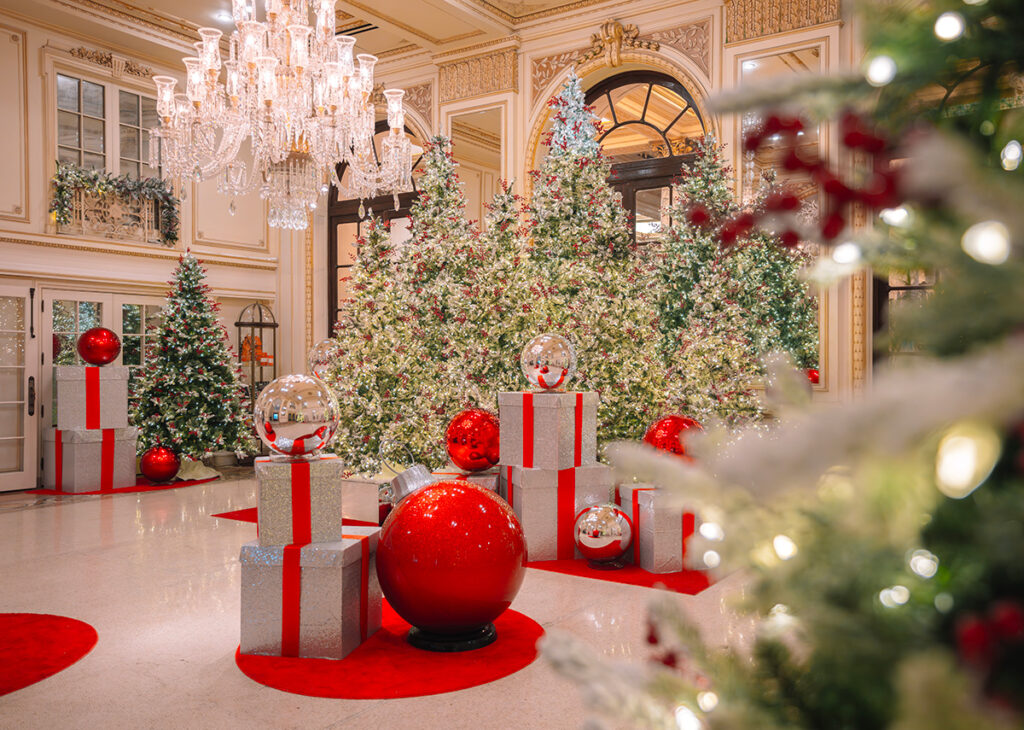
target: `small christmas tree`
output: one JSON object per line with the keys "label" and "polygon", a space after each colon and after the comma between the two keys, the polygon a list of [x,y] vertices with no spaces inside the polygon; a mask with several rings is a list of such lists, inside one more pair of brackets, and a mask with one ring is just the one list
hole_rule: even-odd
{"label": "small christmas tree", "polygon": [[665,369],[660,354],[657,297],[652,294],[650,265],[630,239],[628,218],[618,194],[607,183],[609,169],[596,139],[598,120],[585,103],[580,81],[573,73],[561,93],[550,101],[554,121],[547,155],[540,170],[533,172],[534,188],[529,210],[531,243],[530,264],[535,314],[532,335],[551,330],[567,336],[575,345],[580,363],[575,388],[598,391],[601,398],[598,432],[603,441],[641,438],[646,427],[666,409]]}
{"label": "small christmas tree", "polygon": [[215,450],[245,451],[251,444],[251,427],[242,406],[244,387],[228,341],[228,334],[217,319],[218,306],[209,296],[209,287],[204,282],[205,272],[197,259],[188,252],[180,258],[150,356],[135,384],[135,404],[131,420],[139,428],[138,447],[140,454],[156,444],[168,447],[181,456],[196,458]]}

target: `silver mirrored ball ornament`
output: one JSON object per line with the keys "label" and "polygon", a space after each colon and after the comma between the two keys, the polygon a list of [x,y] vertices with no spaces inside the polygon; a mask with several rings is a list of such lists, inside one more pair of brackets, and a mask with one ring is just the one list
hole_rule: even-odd
{"label": "silver mirrored ball ornament", "polygon": [[332,338],[327,338],[314,345],[310,350],[307,357],[309,372],[316,377],[323,379],[332,368],[342,353],[342,348],[339,342]]}
{"label": "silver mirrored ball ornament", "polygon": [[523,374],[533,387],[545,390],[563,389],[576,373],[576,355],[574,347],[568,339],[561,335],[553,333],[544,333],[533,338],[525,347],[521,356],[521,366]]}
{"label": "silver mirrored ball ornament", "polygon": [[261,392],[256,401],[254,413],[254,423],[258,434],[264,443],[273,451],[276,458],[313,458],[319,450],[328,444],[336,432],[340,415],[337,400],[326,384],[317,377],[304,374],[293,374],[280,377],[268,384]]}
{"label": "silver mirrored ball ornament", "polygon": [[602,563],[615,561],[623,556],[631,544],[633,537],[633,528],[627,515],[616,504],[600,504],[587,508],[578,515],[574,527],[574,541],[582,556],[591,562]]}

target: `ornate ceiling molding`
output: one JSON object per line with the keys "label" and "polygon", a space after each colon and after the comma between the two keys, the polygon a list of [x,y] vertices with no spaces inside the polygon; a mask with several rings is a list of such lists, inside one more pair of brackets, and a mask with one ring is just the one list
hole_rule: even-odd
{"label": "ornate ceiling molding", "polygon": [[488,94],[509,91],[518,92],[518,54],[514,47],[493,53],[462,59],[439,66],[440,100],[441,104],[453,101]]}
{"label": "ornate ceiling molding", "polygon": [[591,46],[575,60],[576,65],[582,65],[593,59],[603,56],[607,66],[615,68],[622,64],[622,49],[649,50],[657,51],[660,47],[658,42],[653,40],[639,40],[639,28],[635,24],[623,25],[618,20],[608,20],[601,26],[599,31],[591,35]]}
{"label": "ornate ceiling molding", "polygon": [[153,70],[132,60],[107,52],[90,49],[83,47],[70,48],[69,55],[111,69],[115,78],[127,75],[148,79],[153,75]]}
{"label": "ornate ceiling molding", "polygon": [[840,20],[840,0],[725,0],[726,16],[726,41],[731,43]]}

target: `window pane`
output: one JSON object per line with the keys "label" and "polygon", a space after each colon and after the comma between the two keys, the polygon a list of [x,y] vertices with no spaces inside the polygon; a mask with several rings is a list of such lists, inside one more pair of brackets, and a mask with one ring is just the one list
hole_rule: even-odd
{"label": "window pane", "polygon": [[53,303],[52,315],[53,313],[53,332],[72,332],[76,331],[76,309],[74,301],[66,300],[55,300]]}
{"label": "window pane", "polygon": [[62,111],[58,113],[58,144],[64,146],[76,148],[80,146],[79,129],[79,116],[75,114]]}
{"label": "window pane", "polygon": [[139,126],[139,96],[125,91],[119,91],[119,120],[121,124],[125,124]]}
{"label": "window pane", "polygon": [[668,152],[663,137],[654,129],[644,124],[638,124],[634,123],[621,126],[615,129],[602,140],[601,145],[605,154],[613,163],[617,163],[668,156]]}
{"label": "window pane", "polygon": [[147,164],[142,164],[141,171],[140,173],[141,177],[159,177],[159,170],[151,167]]}
{"label": "window pane", "polygon": [[82,117],[83,150],[87,151],[101,153],[105,151],[105,135],[104,122],[100,120]]}
{"label": "window pane", "polygon": [[135,304],[122,304],[122,333],[140,333],[141,319],[141,305]]}
{"label": "window pane", "polygon": [[75,112],[79,111],[79,83],[78,79],[58,74],[57,79],[57,104],[58,108]]}
{"label": "window pane", "polygon": [[653,85],[651,96],[645,118],[646,121],[663,130],[672,122],[687,105],[686,101],[672,90],[660,85]]}
{"label": "window pane", "polygon": [[140,159],[139,150],[139,130],[132,127],[120,126],[120,143],[121,147],[120,151],[121,157],[136,160]]}
{"label": "window pane", "polygon": [[53,364],[58,365],[73,365],[77,363],[77,352],[76,348],[77,338],[77,334],[65,333],[56,335],[53,344],[54,349]]}
{"label": "window pane", "polygon": [[128,175],[134,178],[139,178],[139,164],[137,161],[121,159],[120,164],[120,174],[124,175]]}
{"label": "window pane", "polygon": [[104,86],[86,81],[82,81],[82,112],[87,115],[99,118],[104,118]]}
{"label": "window pane", "polygon": [[122,361],[123,365],[142,365],[141,346],[141,337],[137,335],[124,335],[123,340]]}
{"label": "window pane", "polygon": [[102,304],[98,302],[93,302],[83,301],[79,303],[79,331],[82,332],[92,328],[101,326],[102,310]]}
{"label": "window pane", "polygon": [[147,329],[158,326],[161,322],[163,311],[162,305],[145,305],[146,317],[146,327]]}
{"label": "window pane", "polygon": [[141,126],[147,129],[151,129],[157,126],[158,122],[155,99],[142,97],[141,102],[141,107],[142,111],[141,118]]}
{"label": "window pane", "polygon": [[612,90],[610,94],[615,112],[615,118],[619,123],[631,120],[639,120],[644,110],[644,105],[650,84],[646,83],[643,84],[631,84]]}
{"label": "window pane", "polygon": [[104,155],[91,153],[85,153],[83,156],[83,167],[93,170],[105,170],[105,159]]}
{"label": "window pane", "polygon": [[81,164],[80,152],[76,149],[71,149],[60,147],[62,148],[58,148],[58,159],[62,162],[78,165]]}

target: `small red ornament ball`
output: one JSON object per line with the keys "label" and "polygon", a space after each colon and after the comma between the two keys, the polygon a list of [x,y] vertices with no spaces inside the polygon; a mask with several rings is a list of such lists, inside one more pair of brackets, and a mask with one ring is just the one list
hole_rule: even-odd
{"label": "small red ornament ball", "polygon": [[115,360],[121,351],[121,343],[116,333],[106,328],[97,327],[88,330],[80,335],[77,344],[77,349],[79,354],[86,363],[99,366],[107,364]]}
{"label": "small red ornament ball", "polygon": [[499,462],[499,422],[496,416],[482,409],[468,409],[455,416],[449,424],[446,431],[447,452],[453,464],[466,471],[473,472],[486,470]]}
{"label": "small red ornament ball", "polygon": [[820,374],[818,369],[814,368],[810,368],[806,371],[809,382],[812,384],[819,384],[820,378]]}
{"label": "small red ornament ball", "polygon": [[692,430],[700,431],[702,428],[699,423],[690,418],[678,415],[669,415],[654,422],[648,429],[644,436],[644,441],[658,449],[683,457],[690,458],[686,451],[684,440],[686,433]]}
{"label": "small red ornament ball", "polygon": [[140,461],[140,469],[144,477],[153,483],[168,482],[175,477],[180,467],[180,461],[178,457],[171,449],[161,446],[154,446],[145,452]]}
{"label": "small red ornament ball", "polygon": [[506,610],[518,592],[525,574],[526,546],[523,530],[514,513],[506,502],[488,490],[465,481],[443,481],[423,487],[402,500],[392,511],[382,526],[376,560],[378,578],[384,596],[399,615],[413,626],[437,634],[462,634],[487,625]]}

